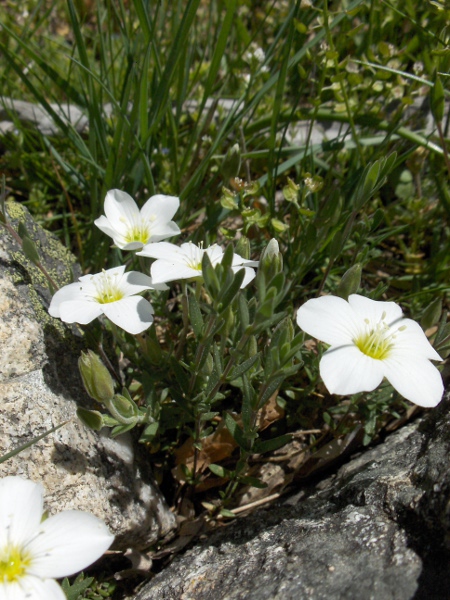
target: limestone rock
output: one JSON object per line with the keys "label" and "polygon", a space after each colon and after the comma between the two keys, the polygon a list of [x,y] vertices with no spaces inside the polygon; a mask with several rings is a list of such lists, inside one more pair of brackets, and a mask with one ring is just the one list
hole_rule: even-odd
{"label": "limestone rock", "polygon": [[392,434],[382,443],[350,461],[333,476],[304,489],[281,503],[237,521],[207,538],[177,559],[138,593],[135,600],[327,600],[333,599],[352,600],[444,600],[449,597],[450,521],[449,499],[450,495],[450,399],[446,398],[438,408],[428,412],[424,418]]}
{"label": "limestone rock", "polygon": [[[2,228],[0,232],[0,399],[0,456],[23,444],[64,421],[69,421],[62,428],[16,456],[0,464],[0,476],[19,475],[42,483],[46,491],[45,499],[50,514],[65,509],[86,510],[104,519],[116,537],[115,548],[144,548],[172,529],[175,521],[152,479],[147,457],[128,433],[112,440],[104,430],[98,434],[84,427],[75,415],[77,403],[87,406],[90,400],[85,393],[78,373],[77,360],[84,343],[83,335],[47,314],[50,295],[41,272],[27,260],[9,233]],[[23,221],[38,247],[42,261],[53,278],[61,284],[69,283],[72,271],[80,273],[73,257],[51,236],[34,223],[29,215],[19,204],[6,203],[13,222]]]}

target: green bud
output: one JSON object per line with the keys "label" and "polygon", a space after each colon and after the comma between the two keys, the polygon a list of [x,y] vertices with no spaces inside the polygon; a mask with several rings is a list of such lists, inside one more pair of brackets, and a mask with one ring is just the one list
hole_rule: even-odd
{"label": "green bud", "polygon": [[259,271],[262,271],[265,277],[265,280],[268,284],[273,278],[273,277],[283,271],[283,259],[279,249],[279,245],[276,239],[272,238],[264,250],[260,258]]}
{"label": "green bud", "polygon": [[283,195],[286,201],[296,203],[298,199],[300,186],[298,185],[292,180],[288,177],[288,183],[283,189]]}
{"label": "green bud", "polygon": [[126,395],[115,394],[114,397],[105,403],[107,408],[111,414],[120,424],[127,425],[136,424],[139,420],[139,410],[137,406],[130,396],[127,390],[123,390]]}
{"label": "green bud", "polygon": [[110,400],[114,395],[114,385],[113,380],[108,370],[99,357],[91,349],[87,353],[83,353],[79,359],[78,364],[83,383],[86,390],[89,395],[100,403],[104,403]]}
{"label": "green bud", "polygon": [[345,272],[339,284],[337,291],[337,295],[343,299],[347,300],[350,295],[356,293],[360,287],[362,270],[362,265],[359,263],[357,263]]}
{"label": "green bud", "polygon": [[223,161],[221,168],[222,174],[225,180],[227,181],[234,178],[238,176],[240,169],[241,162],[239,145],[236,143],[229,149]]}

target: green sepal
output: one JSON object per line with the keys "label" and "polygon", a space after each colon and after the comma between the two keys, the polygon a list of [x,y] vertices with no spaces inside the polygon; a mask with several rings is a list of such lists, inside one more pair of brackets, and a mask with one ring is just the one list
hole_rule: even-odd
{"label": "green sepal", "polygon": [[76,412],[78,417],[83,424],[89,428],[95,431],[100,431],[104,425],[103,419],[103,415],[99,411],[93,410],[89,410],[82,407],[78,407]]}

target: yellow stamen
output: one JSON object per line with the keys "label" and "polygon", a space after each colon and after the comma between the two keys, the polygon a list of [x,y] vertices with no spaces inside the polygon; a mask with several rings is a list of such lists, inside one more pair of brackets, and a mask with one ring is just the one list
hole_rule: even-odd
{"label": "yellow stamen", "polygon": [[151,236],[150,229],[148,225],[141,223],[142,224],[135,225],[129,228],[125,236],[125,241],[128,243],[135,242],[139,242],[145,244],[147,243]]}
{"label": "yellow stamen", "polygon": [[26,570],[30,563],[30,559],[27,555],[16,548],[7,548],[2,552],[0,552],[0,582],[11,582],[16,581],[25,574]]}
{"label": "yellow stamen", "polygon": [[94,299],[101,304],[105,304],[115,302],[120,300],[125,296],[117,284],[117,281],[114,280],[117,275],[117,273],[112,276],[107,274],[103,269],[102,274],[94,280],[97,293]]}
{"label": "yellow stamen", "polygon": [[[384,321],[385,313],[383,313],[381,320],[374,328],[368,329],[356,337],[353,341],[360,351],[370,357],[377,360],[383,360],[387,358],[394,344],[395,335]],[[369,320],[365,319],[366,324],[369,325]],[[406,327],[404,325],[400,330]]]}

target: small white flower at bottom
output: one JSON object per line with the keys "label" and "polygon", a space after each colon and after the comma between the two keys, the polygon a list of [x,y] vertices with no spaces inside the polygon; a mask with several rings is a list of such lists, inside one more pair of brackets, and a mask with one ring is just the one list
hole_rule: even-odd
{"label": "small white flower at bottom", "polygon": [[112,544],[114,537],[102,521],[90,514],[74,510],[62,512],[43,521],[43,489],[39,484],[17,477],[10,477],[0,479],[0,598],[6,600],[66,600],[66,596],[54,579],[69,576],[87,567],[99,558]]}
{"label": "small white flower at bottom", "polygon": [[373,390],[386,378],[401,395],[419,406],[434,407],[440,402],[444,391],[442,378],[438,370],[429,360],[443,360],[429,342],[420,326],[413,320],[404,318],[400,306],[395,303],[376,301],[354,294],[347,301],[339,297],[327,296],[311,299],[301,306],[297,314],[297,323],[302,330],[329,345],[320,362],[320,374],[329,392],[344,395]]}
{"label": "small white flower at bottom", "polygon": [[143,333],[153,322],[153,308],[149,302],[137,294],[149,289],[167,289],[166,286],[155,286],[150,277],[138,272],[131,271],[125,274],[125,266],[119,266],[94,275],[87,275],[80,277],[78,282],[67,285],[56,292],[52,299],[49,309],[49,314],[68,323],[86,324],[103,314],[115,324],[131,334]]}

